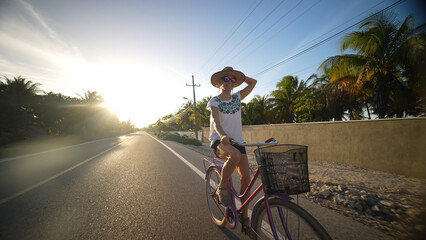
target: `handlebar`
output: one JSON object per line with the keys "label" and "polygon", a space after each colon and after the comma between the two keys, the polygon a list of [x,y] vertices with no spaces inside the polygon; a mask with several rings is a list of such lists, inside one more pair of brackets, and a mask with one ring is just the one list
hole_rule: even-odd
{"label": "handlebar", "polygon": [[241,143],[234,140],[232,140],[232,143],[240,146],[258,146],[273,145],[278,144],[278,141],[273,138],[271,138],[267,140],[263,143]]}

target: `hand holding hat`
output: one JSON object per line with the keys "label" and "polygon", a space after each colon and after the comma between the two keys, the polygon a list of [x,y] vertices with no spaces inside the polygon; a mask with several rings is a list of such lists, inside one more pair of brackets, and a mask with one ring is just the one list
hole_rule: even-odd
{"label": "hand holding hat", "polygon": [[245,74],[239,71],[235,70],[231,67],[225,67],[223,70],[215,73],[211,76],[211,84],[215,87],[219,88],[222,83],[222,78],[226,76],[234,76],[236,80],[235,84],[234,82],[234,87],[236,87],[240,85],[244,82],[246,77]]}

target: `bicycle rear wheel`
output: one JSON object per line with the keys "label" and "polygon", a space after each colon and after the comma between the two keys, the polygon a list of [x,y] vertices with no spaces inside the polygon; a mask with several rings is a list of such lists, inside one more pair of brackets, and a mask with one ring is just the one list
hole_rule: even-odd
{"label": "bicycle rear wheel", "polygon": [[[271,217],[274,223],[278,239],[308,240],[327,240],[331,238],[324,228],[322,227],[320,223],[305,210],[292,202],[281,200],[283,199],[270,199],[269,204],[271,212]],[[252,220],[252,227],[256,232],[255,239],[275,239],[269,223],[268,216],[265,205],[263,203],[256,212]]]}
{"label": "bicycle rear wheel", "polygon": [[226,224],[225,217],[225,208],[220,205],[217,201],[217,197],[215,193],[215,192],[219,185],[221,179],[221,175],[219,170],[215,167],[211,167],[207,170],[206,177],[206,194],[210,215],[213,221],[217,226],[222,227]]}

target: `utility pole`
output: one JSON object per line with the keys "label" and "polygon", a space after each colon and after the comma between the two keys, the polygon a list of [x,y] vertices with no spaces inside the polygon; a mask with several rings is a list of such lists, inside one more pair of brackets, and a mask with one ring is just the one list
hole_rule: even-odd
{"label": "utility pole", "polygon": [[197,119],[197,115],[196,102],[195,91],[195,87],[200,87],[200,85],[195,85],[194,82],[194,75],[192,75],[192,85],[185,84],[187,85],[185,86],[192,86],[193,88],[194,108],[195,124],[194,123],[195,127],[195,134],[197,140],[198,138],[198,134]]}

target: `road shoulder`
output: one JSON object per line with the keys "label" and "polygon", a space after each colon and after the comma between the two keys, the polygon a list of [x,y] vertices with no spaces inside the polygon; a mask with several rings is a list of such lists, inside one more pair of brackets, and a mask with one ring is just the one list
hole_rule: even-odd
{"label": "road shoulder", "polygon": [[[348,165],[309,160],[309,169],[311,188],[311,192],[299,196],[323,207],[330,209],[354,220],[366,226],[372,227],[385,237],[383,239],[405,239],[407,232],[417,231],[415,229],[425,229],[425,222],[418,221],[426,212],[424,199],[426,180],[360,168]],[[209,157],[215,157],[207,143],[201,146],[183,145],[182,146]],[[248,155],[251,168],[255,170],[256,166],[255,159],[251,149],[248,149]]]}
{"label": "road shoulder", "polygon": [[[330,233],[334,239],[398,239],[375,228],[367,225],[349,216],[346,216],[335,210],[311,201],[307,198],[301,195],[299,198],[299,204],[311,213],[314,217],[318,219]],[[184,157],[190,158],[191,152],[187,152],[190,150],[197,153],[193,159],[187,159],[190,161],[197,161],[199,163],[194,163],[202,172],[203,170],[202,161],[199,161],[203,157],[212,157],[211,151],[206,145],[200,146],[186,145],[169,141],[164,141],[166,144]],[[250,158],[250,162],[253,163],[253,158]]]}

